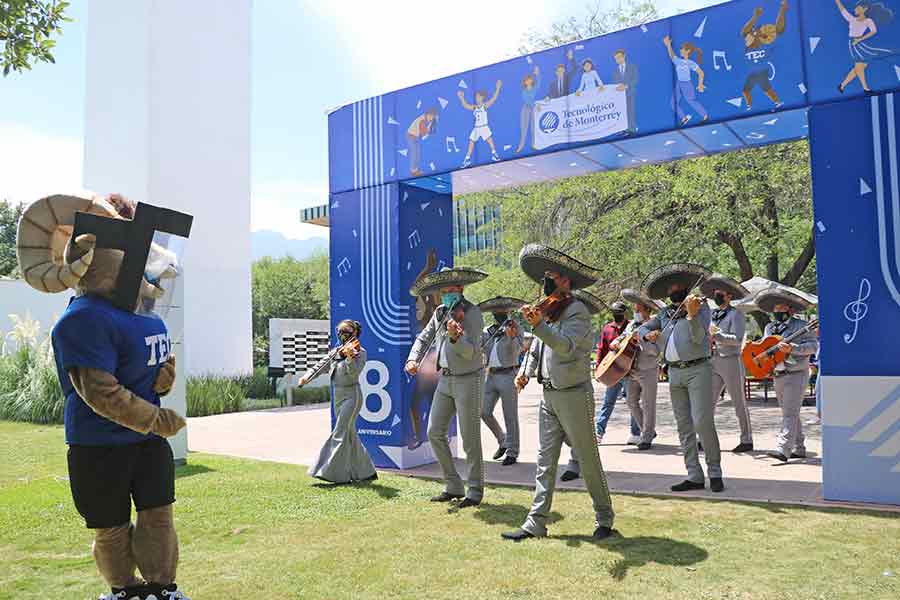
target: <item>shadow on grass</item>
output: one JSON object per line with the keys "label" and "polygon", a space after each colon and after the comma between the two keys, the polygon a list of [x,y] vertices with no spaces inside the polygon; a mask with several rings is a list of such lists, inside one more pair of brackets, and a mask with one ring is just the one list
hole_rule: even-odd
{"label": "shadow on grass", "polygon": [[[523,524],[529,512],[529,508],[519,504],[494,504],[482,503],[475,512],[473,516],[488,525],[496,525],[500,524],[505,525],[511,528],[517,528]],[[547,523],[549,525],[560,521],[564,518],[556,511],[550,513]]]}
{"label": "shadow on grass", "polygon": [[623,579],[631,568],[644,566],[649,563],[656,563],[661,565],[686,567],[705,561],[709,556],[707,550],[690,543],[661,537],[647,536],[628,538],[619,535],[607,540],[595,540],[591,535],[566,535],[552,537],[564,541],[568,546],[576,547],[584,543],[595,545],[623,555],[609,570],[611,576],[618,580]]}
{"label": "shadow on grass", "polygon": [[313,483],[311,487],[334,493],[342,491],[346,489],[356,489],[371,490],[378,494],[382,499],[392,499],[398,496],[400,492],[400,489],[372,481],[357,482],[335,483],[322,481]]}
{"label": "shadow on grass", "polygon": [[179,479],[207,473],[215,472],[215,470],[201,464],[193,464],[189,463],[176,467],[175,478]]}

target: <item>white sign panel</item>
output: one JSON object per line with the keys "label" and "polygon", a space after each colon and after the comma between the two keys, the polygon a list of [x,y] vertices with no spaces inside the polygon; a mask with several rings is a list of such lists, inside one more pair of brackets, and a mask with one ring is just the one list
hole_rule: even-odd
{"label": "white sign panel", "polygon": [[626,92],[616,90],[616,86],[606,86],[601,92],[599,88],[584,92],[581,96],[573,94],[566,97],[535,102],[534,115],[535,149],[543,149],[560,143],[589,141],[603,138],[627,130],[627,115]]}

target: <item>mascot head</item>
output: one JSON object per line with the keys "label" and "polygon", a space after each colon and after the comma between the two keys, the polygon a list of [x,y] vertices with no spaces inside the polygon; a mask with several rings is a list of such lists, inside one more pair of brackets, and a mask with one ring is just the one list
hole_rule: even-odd
{"label": "mascot head", "polygon": [[193,220],[189,215],[132,201],[117,194],[103,196],[86,194],[82,195],[52,195],[36,201],[26,209],[19,224],[17,239],[17,257],[23,277],[33,288],[46,293],[58,293],[71,289],[80,294],[93,294],[106,298],[122,309],[132,311],[152,310],[154,304],[167,294],[167,283],[179,274],[178,257],[172,235],[187,238]]}

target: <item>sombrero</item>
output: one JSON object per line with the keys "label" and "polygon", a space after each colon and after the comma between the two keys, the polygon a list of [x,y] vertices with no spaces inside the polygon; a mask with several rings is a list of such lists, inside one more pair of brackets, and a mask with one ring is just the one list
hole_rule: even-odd
{"label": "sombrero", "polygon": [[767,289],[762,291],[755,297],[754,302],[759,309],[765,312],[773,312],[775,304],[787,304],[798,312],[803,311],[813,305],[810,302],[798,295],[786,290],[778,289]]}
{"label": "sombrero", "polygon": [[681,284],[689,291],[698,285],[702,284],[711,274],[709,270],[700,265],[691,263],[672,263],[658,268],[647,275],[644,280],[642,286],[645,293],[652,299],[659,299],[667,297],[669,287],[674,284]]}
{"label": "sombrero", "polygon": [[665,305],[660,301],[651,299],[644,293],[642,291],[631,288],[623,288],[620,293],[621,297],[627,302],[637,305],[643,305],[653,309],[660,309]]}
{"label": "sombrero", "polygon": [[579,289],[572,292],[574,297],[585,304],[588,310],[591,315],[596,314],[604,310],[609,308],[605,302],[597,296],[584,290]]}
{"label": "sombrero", "polygon": [[716,291],[722,291],[732,295],[734,300],[742,298],[749,295],[749,291],[737,281],[723,274],[714,273],[704,282],[700,286],[701,293],[708,297],[712,297]]}
{"label": "sombrero", "polygon": [[409,290],[411,295],[417,297],[430,294],[444,287],[451,286],[468,286],[483,280],[489,275],[482,271],[465,267],[453,268],[446,267],[441,270],[426,274],[417,280]]}
{"label": "sombrero", "polygon": [[479,309],[483,312],[496,313],[508,313],[518,309],[527,303],[526,301],[511,297],[506,297],[498,296],[484,301],[478,304]]}
{"label": "sombrero", "polygon": [[562,252],[541,244],[528,244],[521,249],[519,256],[520,266],[524,273],[534,281],[540,283],[546,271],[557,272],[571,279],[573,289],[585,288],[596,282],[600,275],[596,269],[586,265]]}

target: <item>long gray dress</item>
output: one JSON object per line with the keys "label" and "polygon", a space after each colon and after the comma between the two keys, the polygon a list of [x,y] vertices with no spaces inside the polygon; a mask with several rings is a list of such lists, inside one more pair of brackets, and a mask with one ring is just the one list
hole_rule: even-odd
{"label": "long gray dress", "polygon": [[363,399],[358,380],[367,359],[366,351],[362,348],[356,357],[332,361],[331,369],[332,393],[336,418],[334,429],[321,450],[318,461],[309,471],[310,476],[334,483],[345,483],[372,478],[376,473],[375,468],[357,433],[356,422],[362,406]]}

